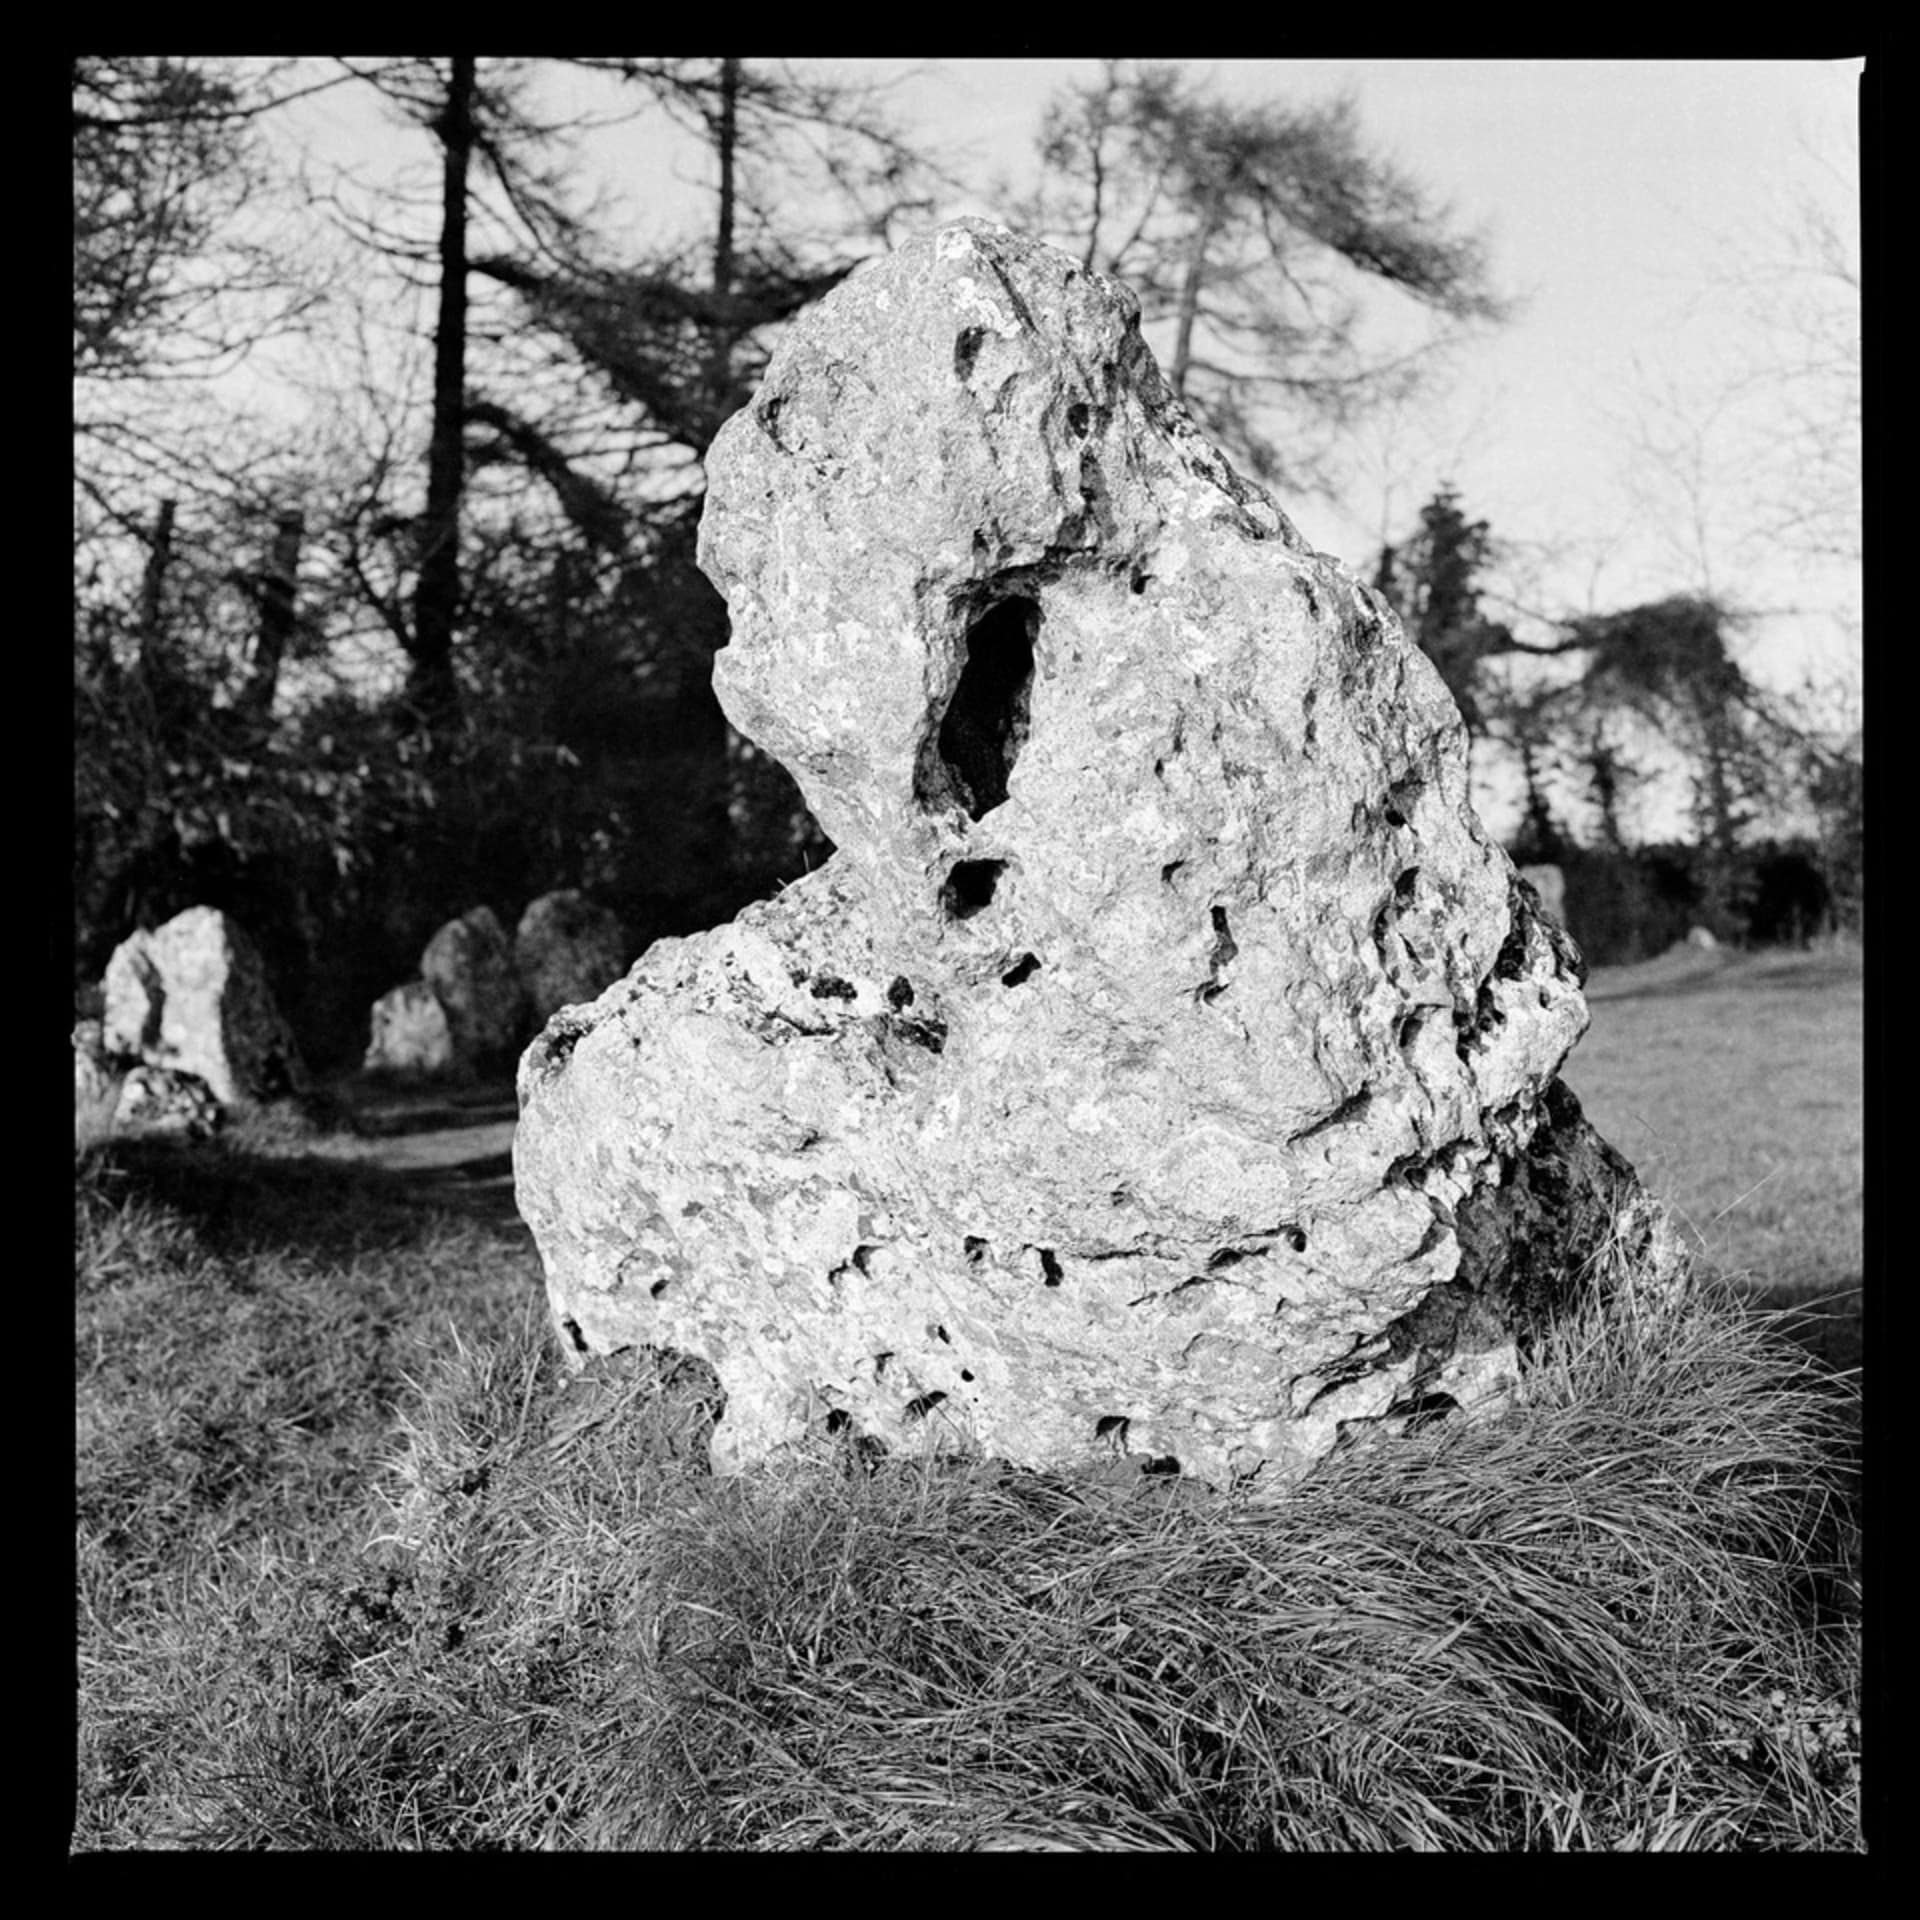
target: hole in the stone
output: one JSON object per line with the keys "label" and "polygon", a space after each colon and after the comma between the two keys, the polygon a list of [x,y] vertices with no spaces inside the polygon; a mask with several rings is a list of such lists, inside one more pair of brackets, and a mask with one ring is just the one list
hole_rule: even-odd
{"label": "hole in the stone", "polygon": [[1384,818],[1389,826],[1397,829],[1404,828],[1407,824],[1406,816],[1395,806],[1390,805],[1385,809]]}
{"label": "hole in the stone", "polygon": [[1552,998],[1548,989],[1543,987],[1538,990],[1538,1001],[1541,1008],[1546,1010],[1552,1006]]}
{"label": "hole in the stone", "polygon": [[846,1430],[851,1423],[851,1416],[843,1409],[832,1409],[827,1415],[825,1422],[825,1430],[830,1435],[838,1434]]}
{"label": "hole in the stone", "polygon": [[1153,577],[1145,571],[1136,569],[1131,575],[1130,584],[1130,591],[1136,595],[1144,594]]}
{"label": "hole in the stone", "polygon": [[963,1368],[960,1373],[960,1378],[963,1382],[972,1383],[975,1377],[971,1371]]}
{"label": "hole in the stone", "polygon": [[1289,1230],[1286,1236],[1290,1248],[1297,1253],[1302,1253],[1307,1249],[1308,1241],[1307,1236],[1304,1231],[1296,1227]]}
{"label": "hole in the stone", "polygon": [[1004,862],[995,860],[962,860],[951,869],[941,895],[941,903],[950,918],[957,920],[969,918],[991,903]]}
{"label": "hole in the stone", "polygon": [[1250,1256],[1244,1251],[1232,1248],[1220,1248],[1210,1255],[1206,1263],[1208,1271],[1214,1271],[1238,1265]]}
{"label": "hole in the stone", "polygon": [[1076,402],[1070,405],[1067,411],[1067,424],[1069,432],[1077,437],[1085,435],[1090,425],[1091,415],[1089,407],[1083,403]]}
{"label": "hole in the stone", "polygon": [[851,1264],[863,1274],[870,1272],[869,1263],[872,1256],[878,1249],[874,1246],[866,1244],[858,1244],[851,1255]]}
{"label": "hole in the stone", "polygon": [[1035,955],[1028,951],[1001,978],[1002,987],[1012,988],[1022,984],[1039,970],[1040,963]]}
{"label": "hole in the stone", "polygon": [[1039,1256],[1043,1274],[1044,1285],[1048,1287],[1057,1287],[1061,1284],[1062,1272],[1059,1261],[1053,1252],[1047,1249],[1039,1249]]}
{"label": "hole in the stone", "polygon": [[877,1352],[874,1357],[875,1376],[876,1380],[883,1377],[888,1366],[894,1356],[892,1350]]}
{"label": "hole in the stone", "polygon": [[937,1324],[931,1324],[930,1333],[944,1343],[951,1344],[950,1336],[944,1326]]}
{"label": "hole in the stone", "polygon": [[1394,896],[1395,904],[1403,906],[1410,904],[1414,896],[1420,869],[1416,866],[1402,871],[1396,879]]}
{"label": "hole in the stone", "polygon": [[1161,869],[1161,882],[1166,885],[1171,885],[1175,876],[1186,863],[1182,860],[1176,859],[1163,865]]}
{"label": "hole in the stone", "polygon": [[972,625],[967,634],[965,663],[939,728],[937,746],[950,780],[971,819],[978,820],[1007,799],[1009,775],[1027,735],[1039,607],[1032,599],[1015,597],[991,605]]}
{"label": "hole in the stone", "polygon": [[1145,1462],[1142,1468],[1143,1474],[1154,1476],[1175,1476],[1181,1473],[1181,1465],[1177,1457],[1170,1455],[1156,1457]]}
{"label": "hole in the stone", "polygon": [[857,997],[857,990],[851,983],[832,975],[823,973],[814,979],[810,988],[811,996],[818,1000],[834,999],[852,1000]]}
{"label": "hole in the stone", "polygon": [[1095,1439],[1104,1439],[1110,1436],[1118,1436],[1118,1444],[1124,1447],[1126,1432],[1130,1424],[1129,1417],[1109,1414],[1098,1419],[1095,1428]]}
{"label": "hole in the stone", "polygon": [[569,1316],[561,1321],[561,1328],[576,1353],[587,1353],[589,1348],[579,1324]]}
{"label": "hole in the stone", "polygon": [[954,350],[954,370],[957,377],[963,381],[969,378],[985,335],[984,329],[970,327],[962,330],[956,338]]}
{"label": "hole in the stone", "polygon": [[966,1236],[963,1243],[965,1256],[969,1263],[978,1264],[984,1257],[987,1247],[986,1239],[976,1236]]}
{"label": "hole in the stone", "polygon": [[658,1299],[662,1297],[668,1289],[669,1283],[667,1279],[660,1279],[653,1283],[649,1289],[651,1297]]}
{"label": "hole in the stone", "polygon": [[936,1390],[921,1395],[908,1402],[903,1410],[905,1419],[918,1420],[943,1403],[949,1396],[943,1391]]}
{"label": "hole in the stone", "polygon": [[888,988],[887,997],[890,1006],[898,1011],[914,1003],[914,991],[910,982],[903,976],[896,976]]}
{"label": "hole in the stone", "polygon": [[1396,1046],[1404,1053],[1417,1039],[1425,1023],[1424,1011],[1417,1010],[1403,1017],[1399,1022],[1396,1035]]}

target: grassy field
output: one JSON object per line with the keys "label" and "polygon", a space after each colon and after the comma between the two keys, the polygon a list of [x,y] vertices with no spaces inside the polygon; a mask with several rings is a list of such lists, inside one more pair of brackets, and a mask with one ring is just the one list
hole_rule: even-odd
{"label": "grassy field", "polygon": [[[1538,1359],[1528,1405],[1506,1420],[1336,1460],[1290,1503],[1154,1502],[1053,1479],[829,1451],[726,1484],[702,1470],[713,1395],[702,1369],[600,1361],[572,1380],[558,1366],[529,1237],[510,1218],[420,1205],[418,1187],[294,1135],[186,1151],[116,1144],[76,1159],[79,1752],[74,1849],[876,1848],[1090,1850],[1857,1849],[1860,1845],[1857,1553],[1849,1397],[1806,1352],[1730,1306],[1715,1286],[1581,1316]],[[1685,958],[1595,978],[1595,1027],[1568,1076],[1602,1127],[1703,1230],[1708,1255],[1772,1301],[1845,1293],[1859,1273],[1858,961],[1773,955],[1690,974]]]}
{"label": "grassy field", "polygon": [[1830,1355],[1842,1365],[1858,1365],[1864,1221],[1864,983],[1859,949],[1844,947],[1738,955],[1682,949],[1641,966],[1598,970],[1588,984],[1592,1026],[1563,1071],[1592,1119],[1662,1199],[1706,1264],[1741,1283],[1765,1306],[1805,1305],[1823,1325]]}

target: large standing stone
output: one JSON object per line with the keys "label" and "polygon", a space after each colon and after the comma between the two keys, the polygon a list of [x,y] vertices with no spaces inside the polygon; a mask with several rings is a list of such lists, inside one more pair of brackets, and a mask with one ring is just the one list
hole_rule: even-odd
{"label": "large standing stone", "polygon": [[421,958],[421,976],[445,1011],[457,1059],[463,1065],[482,1065],[511,1052],[523,1035],[525,1001],[508,940],[495,913],[481,905],[442,926],[428,944]]}
{"label": "large standing stone", "polygon": [[424,1078],[446,1074],[457,1066],[452,1031],[445,1011],[435,993],[424,981],[411,981],[389,991],[373,1004],[370,1017],[370,1039],[362,1070],[408,1078]]}
{"label": "large standing stone", "polygon": [[113,951],[105,976],[104,1046],[111,1053],[133,1056],[149,1065],[197,1075],[224,1109],[304,1092],[310,1082],[293,1035],[275,1003],[260,956],[243,929],[219,909],[197,906],[182,913],[153,932],[137,931]]}
{"label": "large standing stone", "polygon": [[560,890],[540,896],[527,907],[515,932],[514,961],[536,1025],[542,1025],[560,1007],[592,1000],[623,973],[630,956],[626,935],[616,915],[576,890]]}
{"label": "large standing stone", "polygon": [[728,598],[733,628],[714,681],[733,723],[789,766],[839,853],[822,868],[709,934],[656,942],[620,985],[554,1019],[521,1060],[517,1201],[541,1248],[555,1321],[576,1354],[648,1345],[701,1355],[728,1395],[712,1445],[722,1469],[753,1460],[817,1425],[911,1446],[933,1430],[1023,1464],[1071,1468],[1119,1450],[1219,1482],[1260,1472],[1275,1485],[1362,1427],[1503,1402],[1522,1337],[1604,1235],[1636,1219],[1632,1174],[1591,1131],[1554,1073],[1586,1025],[1581,963],[1471,811],[1466,736],[1441,681],[1378,598],[1298,533],[1198,435],[1142,344],[1133,297],[1049,248],[967,221],[862,269],[787,334],[754,401],[714,441],[700,561]]}

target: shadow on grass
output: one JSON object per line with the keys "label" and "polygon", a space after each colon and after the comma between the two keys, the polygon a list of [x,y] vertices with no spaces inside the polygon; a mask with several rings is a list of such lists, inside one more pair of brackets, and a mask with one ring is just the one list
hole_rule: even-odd
{"label": "shadow on grass", "polygon": [[120,1200],[145,1200],[183,1216],[209,1251],[224,1257],[254,1258],[291,1251],[333,1260],[382,1251],[402,1252],[419,1239],[426,1215],[438,1212],[470,1219],[508,1236],[526,1236],[513,1201],[510,1155],[494,1152],[432,1167],[393,1170],[314,1152],[254,1152],[230,1143],[122,1138],[98,1148],[90,1157],[92,1177],[106,1183]]}

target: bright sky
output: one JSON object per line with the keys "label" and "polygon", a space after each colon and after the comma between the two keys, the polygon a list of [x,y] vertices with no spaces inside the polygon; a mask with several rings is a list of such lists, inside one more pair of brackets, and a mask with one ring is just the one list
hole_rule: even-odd
{"label": "bright sky", "polygon": [[[1359,435],[1343,502],[1281,501],[1313,542],[1365,570],[1384,536],[1405,534],[1440,481],[1452,480],[1470,513],[1515,547],[1519,595],[1545,614],[1621,606],[1706,584],[1752,607],[1784,609],[1754,626],[1743,655],[1759,679],[1788,689],[1806,666],[1846,671],[1859,659],[1858,566],[1817,567],[1738,540],[1742,457],[1731,441],[1711,441],[1703,491],[1705,550],[1657,472],[1632,455],[1633,427],[1708,419],[1716,396],[1762,342],[1748,309],[1724,281],[1740,261],[1779,260],[1795,206],[1809,199],[1858,243],[1855,119],[1861,61],[1306,61],[1177,62],[1233,99],[1311,101],[1351,92],[1364,138],[1402,165],[1468,229],[1486,230],[1496,288],[1523,301],[1519,317],[1462,354],[1443,396]],[[850,78],[895,80],[890,107],[914,138],[947,154],[982,193],[942,204],[940,215],[994,211],[985,194],[994,179],[1030,180],[1041,110],[1061,84],[1098,79],[1096,59],[921,62],[828,59],[795,64]],[[597,159],[634,220],[634,239],[700,231],[711,207],[710,157],[665,132],[658,114],[597,138]],[[326,95],[309,118],[322,146],[362,162],[370,178],[400,159],[430,185],[423,135],[379,127],[362,88]]]}

